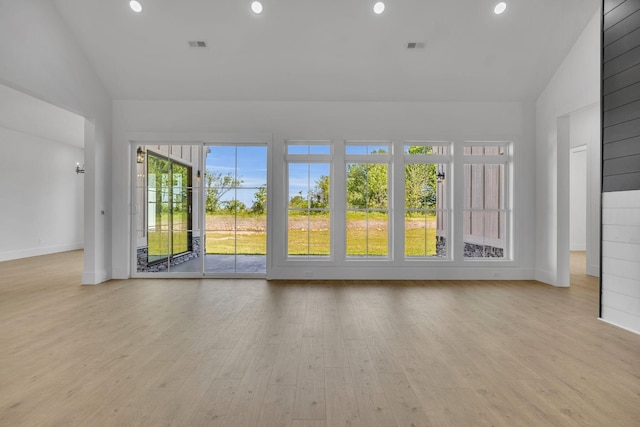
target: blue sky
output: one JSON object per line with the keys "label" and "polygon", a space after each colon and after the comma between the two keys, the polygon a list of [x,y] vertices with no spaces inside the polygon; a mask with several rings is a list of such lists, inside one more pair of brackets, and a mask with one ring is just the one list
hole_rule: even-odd
{"label": "blue sky", "polygon": [[290,163],[288,172],[289,176],[289,199],[299,194],[302,192],[303,197],[307,197],[309,191],[313,189],[322,175],[330,176],[330,167],[328,163]]}
{"label": "blue sky", "polygon": [[[251,206],[258,187],[265,184],[267,179],[267,146],[209,146],[210,151],[206,156],[206,169],[223,175],[230,173],[243,181],[242,187],[247,189],[239,189],[234,192],[230,191],[222,198],[227,201],[235,196],[247,206]],[[329,165],[325,163],[291,163],[289,169],[289,199],[301,192],[306,197],[309,190],[313,189],[317,180],[323,175],[329,175]]]}
{"label": "blue sky", "polygon": [[267,183],[267,146],[209,146],[210,151],[206,156],[205,166],[207,170],[225,175],[229,172],[235,177],[243,181],[242,187],[247,189],[239,189],[234,192],[230,191],[222,198],[226,200],[232,199],[234,196],[248,207],[252,204],[257,188]]}

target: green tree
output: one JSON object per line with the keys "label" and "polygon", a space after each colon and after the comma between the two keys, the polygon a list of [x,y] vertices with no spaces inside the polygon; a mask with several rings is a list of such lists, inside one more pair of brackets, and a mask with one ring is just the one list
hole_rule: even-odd
{"label": "green tree", "polygon": [[361,209],[370,208],[387,208],[388,204],[388,177],[386,164],[366,163],[360,163],[356,164],[349,164],[347,168],[347,197],[348,207]]}
{"label": "green tree", "polygon": [[254,199],[251,208],[251,212],[258,215],[265,214],[267,210],[267,189],[266,184],[259,187],[257,192],[254,195]]}
{"label": "green tree", "polygon": [[310,191],[310,202],[311,208],[327,208],[329,205],[329,199],[330,183],[329,176],[322,175],[316,180],[314,188]]}
{"label": "green tree", "polygon": [[[436,209],[436,185],[437,181],[436,176],[436,164],[407,164],[405,167],[405,207],[415,209]],[[432,147],[418,146],[413,146],[409,148],[409,154],[430,154]]]}
{"label": "green tree", "polygon": [[233,200],[226,200],[220,203],[221,207],[221,209],[227,212],[234,213],[238,213],[247,211],[246,210],[246,206],[243,202],[236,199],[231,199]]}
{"label": "green tree", "polygon": [[307,209],[309,206],[308,201],[303,195],[302,191],[299,192],[299,193],[291,198],[289,202],[289,206],[292,208],[298,208]]}
{"label": "green tree", "polygon": [[221,198],[229,191],[233,188],[240,186],[243,182],[240,177],[234,178],[232,173],[230,172],[224,175],[221,173],[214,172],[213,170],[206,170],[205,175],[205,196],[206,194],[205,208],[207,213],[212,213],[218,211],[221,207]]}

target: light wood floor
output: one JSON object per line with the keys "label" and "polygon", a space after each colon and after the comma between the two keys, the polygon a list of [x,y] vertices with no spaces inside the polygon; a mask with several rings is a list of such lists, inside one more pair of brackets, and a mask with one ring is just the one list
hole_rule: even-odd
{"label": "light wood floor", "polygon": [[82,253],[74,252],[0,263],[0,426],[288,426],[292,427],[474,425],[517,426],[585,425],[594,426],[640,426],[640,337],[597,320],[598,280],[576,273],[571,289],[559,289],[538,283],[512,281],[271,283],[261,280],[120,280],[93,287],[79,286]]}

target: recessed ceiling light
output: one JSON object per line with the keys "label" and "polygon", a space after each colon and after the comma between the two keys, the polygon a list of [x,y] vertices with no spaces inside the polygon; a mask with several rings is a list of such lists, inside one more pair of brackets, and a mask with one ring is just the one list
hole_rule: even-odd
{"label": "recessed ceiling light", "polygon": [[497,4],[496,5],[494,9],[494,13],[498,15],[503,13],[506,9],[507,6],[505,2],[501,2]]}
{"label": "recessed ceiling light", "polygon": [[129,4],[131,9],[135,12],[138,13],[142,11],[142,6],[140,2],[135,0],[131,0]]}
{"label": "recessed ceiling light", "polygon": [[262,13],[263,9],[263,6],[261,2],[259,1],[253,1],[251,4],[251,9],[255,14],[259,14]]}
{"label": "recessed ceiling light", "polygon": [[381,14],[383,13],[385,9],[385,5],[383,2],[379,1],[380,2],[375,3],[373,7],[373,10],[375,14]]}

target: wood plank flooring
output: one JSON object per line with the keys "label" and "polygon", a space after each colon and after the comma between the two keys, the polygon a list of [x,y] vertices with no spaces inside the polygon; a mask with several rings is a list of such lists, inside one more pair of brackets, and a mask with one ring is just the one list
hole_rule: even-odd
{"label": "wood plank flooring", "polygon": [[598,280],[576,272],[572,277],[572,288],[559,289],[535,282],[498,281],[314,282],[269,282],[262,280],[117,280],[98,286],[80,286],[82,252],[72,252],[0,263],[0,426],[289,426],[294,427],[371,426],[640,426],[640,336],[598,321]]}

